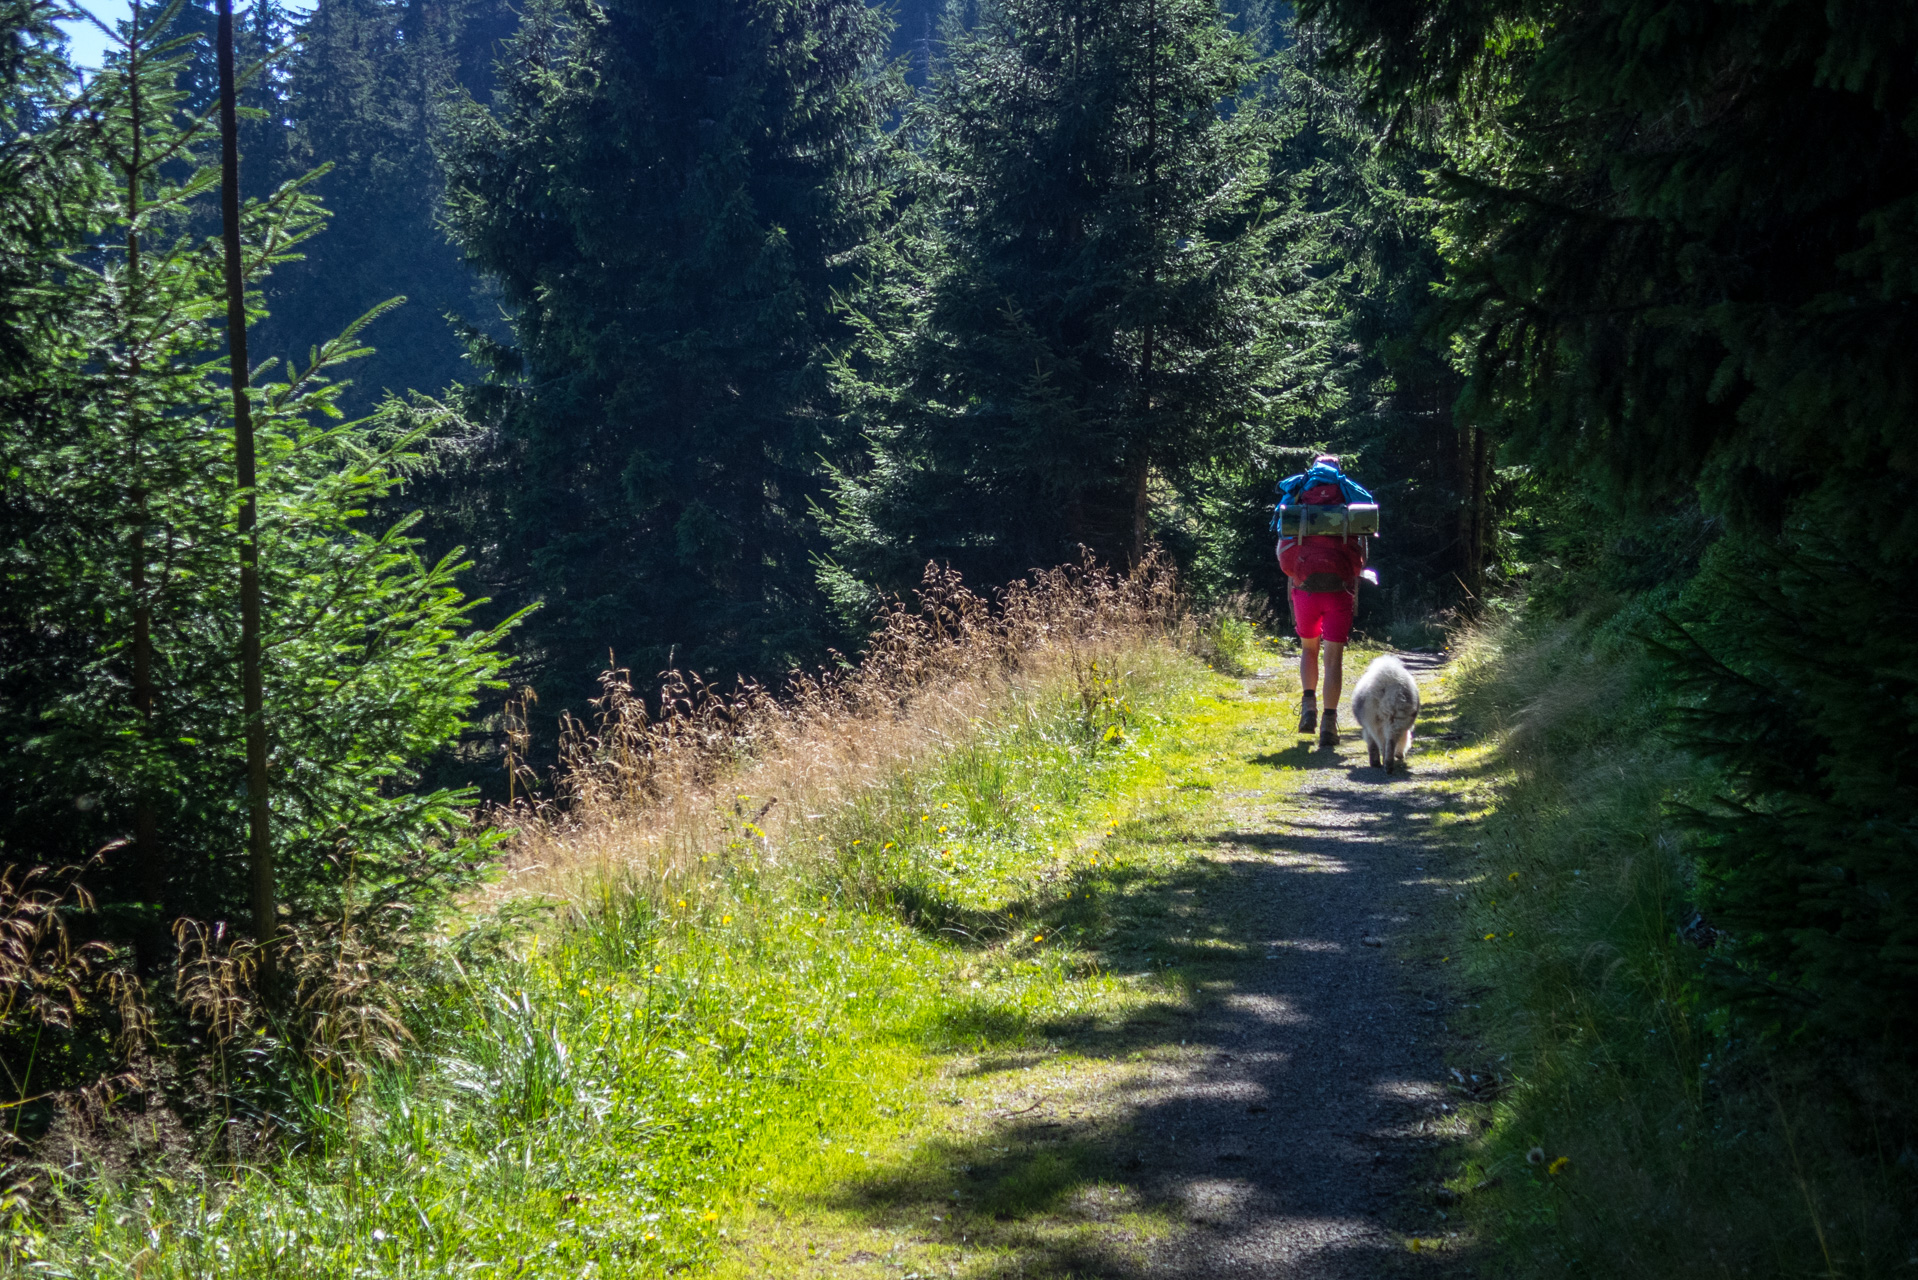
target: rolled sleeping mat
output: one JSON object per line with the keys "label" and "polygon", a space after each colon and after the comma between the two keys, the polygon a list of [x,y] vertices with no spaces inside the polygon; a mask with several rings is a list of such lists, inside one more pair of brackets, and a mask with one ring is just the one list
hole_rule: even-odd
{"label": "rolled sleeping mat", "polygon": [[1375,504],[1324,505],[1312,504],[1283,504],[1278,507],[1278,532],[1285,537],[1332,536],[1375,536],[1379,530],[1379,507]]}

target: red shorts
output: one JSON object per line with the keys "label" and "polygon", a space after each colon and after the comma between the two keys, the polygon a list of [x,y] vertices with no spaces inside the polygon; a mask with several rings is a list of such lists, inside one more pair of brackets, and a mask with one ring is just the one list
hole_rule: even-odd
{"label": "red shorts", "polygon": [[1347,591],[1308,592],[1294,586],[1291,590],[1291,600],[1296,628],[1301,639],[1321,638],[1328,643],[1348,644],[1354,616],[1355,596]]}

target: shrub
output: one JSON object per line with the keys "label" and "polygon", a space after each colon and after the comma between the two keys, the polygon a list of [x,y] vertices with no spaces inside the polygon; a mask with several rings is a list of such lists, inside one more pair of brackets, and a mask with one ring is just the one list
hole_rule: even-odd
{"label": "shrub", "polygon": [[1784,1040],[1725,1004],[1709,971],[1745,945],[1726,919],[1699,909],[1714,893],[1682,815],[1724,791],[1725,775],[1658,732],[1665,719],[1660,666],[1629,635],[1646,620],[1643,609],[1607,622],[1508,622],[1461,637],[1453,681],[1465,721],[1495,741],[1496,806],[1472,834],[1464,965],[1486,1063],[1509,1087],[1485,1109],[1491,1124],[1470,1165],[1454,1182],[1482,1231],[1512,1256],[1518,1275],[1656,1276],[1896,1273],[1908,1254],[1918,1181],[1897,1162],[1912,1140],[1915,1096],[1907,1073],[1856,1054],[1849,1041]]}

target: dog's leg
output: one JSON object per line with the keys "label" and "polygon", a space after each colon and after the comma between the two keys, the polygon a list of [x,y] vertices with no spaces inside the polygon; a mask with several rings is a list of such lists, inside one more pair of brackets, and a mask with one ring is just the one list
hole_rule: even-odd
{"label": "dog's leg", "polygon": [[1361,737],[1366,746],[1368,759],[1372,763],[1376,764],[1380,750],[1380,742],[1370,717],[1362,713],[1354,713]]}

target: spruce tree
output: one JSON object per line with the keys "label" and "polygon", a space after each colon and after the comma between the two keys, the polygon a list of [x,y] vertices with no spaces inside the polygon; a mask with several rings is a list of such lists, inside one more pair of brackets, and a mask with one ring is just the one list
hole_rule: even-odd
{"label": "spruce tree", "polygon": [[834,291],[847,285],[870,218],[869,152],[892,93],[881,73],[887,24],[858,0],[566,0],[531,8],[506,60],[492,110],[468,106],[450,146],[451,217],[470,259],[496,281],[514,320],[514,346],[499,352],[499,376],[472,403],[492,434],[473,466],[484,473],[489,572],[499,594],[544,601],[530,634],[553,705],[588,694],[609,656],[649,671],[673,659],[719,673],[776,673],[821,645],[821,619],[810,561],[819,544],[808,506],[821,491],[820,455],[832,452],[835,406],[824,364],[842,329],[832,309]]}
{"label": "spruce tree", "polygon": [[1481,596],[1500,559],[1491,515],[1496,491],[1484,429],[1455,422],[1450,407],[1461,383],[1445,341],[1428,332],[1435,286],[1445,274],[1435,233],[1439,207],[1423,174],[1440,159],[1434,148],[1387,135],[1377,114],[1362,103],[1351,77],[1323,65],[1324,35],[1257,0],[1231,5],[1232,25],[1268,53],[1259,85],[1260,109],[1269,116],[1268,195],[1275,205],[1264,288],[1282,322],[1265,415],[1269,438],[1209,462],[1203,482],[1165,491],[1153,531],[1177,555],[1189,586],[1203,596],[1251,589],[1280,604],[1286,587],[1275,560],[1270,523],[1275,478],[1297,471],[1313,453],[1329,448],[1343,456],[1386,506],[1386,535],[1372,546],[1382,586],[1362,588],[1360,618],[1369,627],[1417,617]]}
{"label": "spruce tree", "polygon": [[1918,697],[1918,645],[1907,604],[1918,555],[1917,379],[1918,263],[1918,28],[1879,9],[1788,0],[1613,0],[1579,8],[1307,0],[1339,32],[1341,58],[1367,71],[1374,101],[1410,128],[1436,121],[1448,143],[1448,322],[1471,359],[1463,411],[1504,436],[1513,455],[1639,528],[1697,503],[1723,535],[1663,639],[1683,696],[1676,705],[1687,740],[1726,763],[1727,795],[1698,815],[1707,907],[1734,939],[1735,987],[1786,1021],[1908,1048],[1918,1042],[1918,735],[1908,709]]}
{"label": "spruce tree", "polygon": [[[378,303],[397,296],[408,300],[368,332],[371,353],[357,363],[340,403],[347,413],[370,413],[386,393],[442,393],[450,384],[475,377],[458,325],[498,330],[498,304],[442,228],[444,184],[438,153],[444,103],[461,90],[489,101],[493,63],[517,22],[502,0],[324,0],[299,22],[299,42],[274,85],[280,104],[269,120],[249,122],[244,143],[247,193],[257,194],[296,172],[329,166],[313,189],[329,210],[328,233],[303,245],[303,259],[286,263],[268,284],[269,313],[254,335],[259,355],[301,357]],[[278,170],[261,164],[272,147],[285,152]],[[263,187],[252,175],[276,175]]]}
{"label": "spruce tree", "polygon": [[1075,557],[1080,544],[1115,562],[1136,557],[1153,531],[1154,492],[1205,487],[1209,465],[1222,456],[1251,453],[1266,436],[1276,331],[1266,250],[1280,210],[1265,187],[1266,119],[1250,92],[1260,65],[1210,0],[1010,0],[982,9],[971,29],[950,27],[945,57],[906,126],[915,153],[906,163],[917,206],[903,222],[887,267],[865,296],[863,342],[841,369],[856,421],[870,442],[870,459],[838,474],[828,586],[850,605],[871,585],[901,587],[927,558],[949,560],[984,582]]}
{"label": "spruce tree", "polygon": [[[190,102],[189,43],[158,28],[163,15],[138,10],[121,49],[78,99],[63,73],[38,84],[41,129],[21,139],[19,203],[6,228],[17,357],[0,364],[0,465],[7,475],[0,601],[0,736],[8,807],[0,816],[0,864],[78,864],[106,913],[105,933],[163,947],[173,917],[243,918],[247,899],[240,665],[239,517],[230,389],[221,375],[222,254],[200,234],[218,179],[215,128]],[[364,513],[396,490],[416,442],[367,423],[339,424],[337,371],[359,351],[356,325],[296,370],[261,364],[250,397],[256,429],[264,695],[274,839],[282,896],[296,919],[338,910],[349,893],[360,920],[396,928],[474,871],[488,841],[463,829],[471,792],[420,786],[420,765],[457,737],[481,687],[498,674],[500,629],[473,628],[453,557],[422,561],[407,521],[373,526]],[[249,307],[257,314],[260,283],[322,220],[297,182],[241,206]]]}

